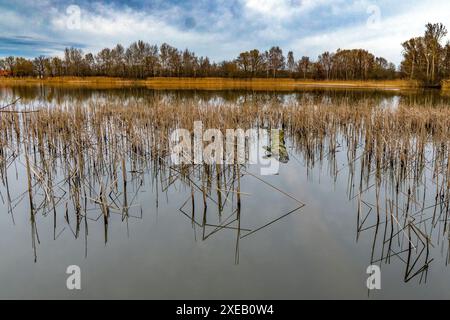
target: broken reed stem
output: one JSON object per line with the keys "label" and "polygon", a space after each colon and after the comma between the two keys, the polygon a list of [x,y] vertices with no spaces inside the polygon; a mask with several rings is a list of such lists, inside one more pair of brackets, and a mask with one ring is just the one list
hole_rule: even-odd
{"label": "broken reed stem", "polygon": [[[329,165],[329,174],[336,180],[338,174],[347,171],[351,174],[349,185],[358,180],[359,192],[350,199],[357,198],[359,214],[364,200],[362,195],[375,191],[377,221],[383,219],[380,208],[386,207],[386,218],[398,217],[401,212],[399,195],[407,192],[406,215],[414,215],[414,206],[424,205],[424,200],[418,200],[418,189],[427,179],[426,174],[433,173],[431,178],[436,185],[432,192],[436,192],[433,223],[447,220],[450,197],[450,154],[448,138],[450,134],[450,111],[448,106],[410,108],[402,103],[395,110],[372,107],[363,103],[353,105],[343,102],[332,106],[324,102],[299,101],[283,104],[273,101],[266,103],[255,102],[235,103],[200,103],[196,101],[172,100],[156,96],[150,102],[130,101],[126,104],[111,101],[90,103],[85,106],[77,103],[51,108],[42,108],[29,113],[2,113],[0,117],[0,162],[2,176],[24,149],[28,183],[27,187],[31,206],[34,211],[34,187],[44,191],[44,205],[37,208],[56,208],[61,202],[69,224],[69,202],[75,210],[77,226],[87,209],[87,202],[97,207],[104,217],[106,242],[108,218],[118,207],[116,199],[123,193],[122,215],[128,218],[128,208],[134,201],[126,196],[129,190],[145,184],[145,174],[151,172],[158,191],[168,176],[175,174],[178,180],[191,187],[192,217],[196,216],[194,191],[201,192],[204,208],[203,219],[206,223],[207,200],[214,201],[211,189],[216,178],[218,212],[221,214],[231,192],[241,208],[241,174],[252,175],[274,190],[303,205],[303,203],[287,192],[250,173],[246,166],[194,165],[171,167],[169,139],[173,129],[184,128],[192,132],[194,121],[201,120],[205,128],[217,128],[223,132],[227,129],[281,128],[292,146],[292,150],[304,163],[308,171],[326,161]],[[338,170],[336,156],[343,148],[347,153],[347,166]],[[68,191],[68,195],[61,195],[59,200],[55,194],[60,188]],[[388,188],[392,194],[390,203],[382,196]],[[227,181],[227,175],[233,174],[234,178]],[[122,185],[120,186],[120,169],[122,173]],[[58,186],[56,178],[62,181]],[[84,196],[85,204],[81,203]]]}

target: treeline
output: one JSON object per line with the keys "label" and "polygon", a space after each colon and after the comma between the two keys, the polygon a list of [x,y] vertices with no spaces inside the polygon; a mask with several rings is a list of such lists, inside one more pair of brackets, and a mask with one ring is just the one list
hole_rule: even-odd
{"label": "treeline", "polygon": [[18,77],[34,76],[40,78],[62,76],[101,76],[143,79],[151,77],[217,77],[250,78],[254,77],[293,78],[325,80],[375,80],[405,78],[423,81],[428,84],[438,84],[442,79],[450,77],[450,44],[442,45],[443,39],[448,32],[442,24],[427,24],[425,36],[411,39],[403,44],[404,58],[400,70],[396,71],[396,66],[382,57],[377,57],[364,49],[340,50],[333,52],[324,52],[314,60],[306,56],[296,59],[291,50],[285,55],[280,47],[273,47],[266,51],[252,50],[240,53],[234,60],[214,62],[207,57],[199,57],[191,50],[180,50],[166,43],[159,46],[140,41],[135,42],[126,48],[118,43],[113,49],[105,48],[96,54],[86,53],[76,48],[65,48],[64,58],[40,56],[34,59],[27,59],[20,57],[7,57],[0,60],[0,75]]}
{"label": "treeline", "polygon": [[75,48],[65,48],[64,58],[39,56],[32,61],[21,57],[8,57],[0,61],[0,68],[6,71],[8,75],[16,77],[34,76],[42,78],[60,76],[102,76],[144,79],[150,77],[278,77],[325,79],[361,80],[372,79],[391,79],[396,76],[395,65],[364,50],[339,50],[335,53],[326,52],[319,56],[318,61],[313,61],[308,57],[304,56],[296,60],[291,50],[285,57],[281,48],[273,47],[267,51],[261,52],[256,49],[240,53],[236,59],[217,63],[213,62],[207,57],[197,57],[195,53],[187,49],[182,51],[165,43],[159,47],[139,40],[125,49],[120,43],[112,49],[106,48],[94,55],[91,53],[83,54],[82,50]]}
{"label": "treeline", "polygon": [[425,35],[410,39],[402,44],[404,50],[403,53],[404,59],[401,65],[401,69],[404,74],[411,79],[419,80],[431,85],[435,85],[440,84],[441,80],[450,78],[450,41],[443,45],[442,42],[448,32],[445,26],[441,23],[433,24],[430,23],[426,25]]}

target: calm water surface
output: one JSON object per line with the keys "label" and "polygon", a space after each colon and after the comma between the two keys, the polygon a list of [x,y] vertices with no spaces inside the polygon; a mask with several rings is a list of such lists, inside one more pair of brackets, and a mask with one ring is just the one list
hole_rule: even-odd
{"label": "calm water surface", "polygon": [[[200,192],[194,195],[194,209],[192,205],[191,189],[178,180],[168,185],[168,177],[149,172],[130,174],[127,193],[129,212],[126,218],[120,213],[111,213],[107,228],[98,210],[89,211],[89,218],[77,223],[72,213],[73,209],[62,202],[57,205],[58,213],[55,221],[53,214],[44,210],[36,215],[35,224],[30,221],[30,209],[26,197],[26,173],[20,159],[8,168],[8,186],[14,207],[8,210],[5,184],[0,184],[0,298],[106,298],[169,299],[267,299],[336,298],[377,299],[382,298],[450,298],[450,269],[447,265],[448,237],[439,223],[425,225],[433,212],[434,194],[418,186],[417,193],[425,197],[415,207],[424,221],[422,226],[432,234],[432,246],[423,252],[420,241],[414,238],[413,258],[417,263],[407,265],[407,240],[398,227],[377,220],[372,204],[376,195],[369,189],[364,194],[365,205],[358,211],[357,191],[351,188],[346,152],[343,145],[335,160],[337,175],[328,158],[308,168],[303,157],[293,147],[293,142],[288,140],[289,161],[282,164],[278,175],[263,177],[264,183],[249,173],[240,180],[241,206],[239,220],[227,224],[236,219],[236,195],[231,192],[220,211],[215,204],[218,195],[212,195],[205,213]],[[20,96],[19,107],[27,108],[99,101],[138,100],[144,103],[157,97],[178,101],[188,101],[212,103],[253,101],[263,102],[308,99],[333,103],[365,101],[370,104],[395,108],[400,102],[414,105],[449,104],[450,98],[435,92],[401,92],[312,90],[288,93],[223,91],[157,91],[141,88],[95,90],[83,88],[30,87],[0,87],[0,106]],[[82,273],[82,291],[66,290],[66,268],[70,265],[79,265]],[[368,292],[366,268],[372,264],[380,265],[382,274],[382,290]],[[257,168],[249,167],[249,172],[257,175]],[[123,203],[123,193],[115,201]],[[63,198],[63,189],[55,191]],[[305,204],[302,208],[293,198]]]}

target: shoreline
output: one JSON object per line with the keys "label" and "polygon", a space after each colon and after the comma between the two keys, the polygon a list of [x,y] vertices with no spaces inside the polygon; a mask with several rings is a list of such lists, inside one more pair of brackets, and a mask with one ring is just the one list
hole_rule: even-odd
{"label": "shoreline", "polygon": [[[302,80],[282,78],[277,79],[257,78],[250,79],[228,78],[150,78],[141,80],[107,77],[57,77],[44,79],[30,78],[0,78],[0,85],[12,86],[35,85],[65,86],[86,87],[93,86],[103,88],[112,88],[131,87],[135,86],[153,89],[179,89],[202,90],[238,90],[240,89],[268,91],[293,91],[303,89],[362,89],[393,90],[426,89],[416,81],[402,80],[393,80],[343,81],[331,80],[327,81],[311,80]],[[450,90],[450,83],[448,87]]]}

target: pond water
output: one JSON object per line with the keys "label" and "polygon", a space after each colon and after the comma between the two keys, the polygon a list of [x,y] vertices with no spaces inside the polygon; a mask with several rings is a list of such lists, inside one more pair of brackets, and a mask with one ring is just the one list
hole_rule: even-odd
{"label": "pond water", "polygon": [[[431,169],[424,173],[423,183],[415,186],[411,212],[417,219],[414,227],[405,227],[404,216],[395,208],[404,207],[407,190],[392,195],[390,185],[384,183],[379,196],[373,187],[374,177],[364,173],[356,161],[353,174],[347,157],[348,151],[343,144],[332,159],[326,156],[312,164],[295,146],[295,141],[288,136],[285,142],[289,160],[281,162],[278,174],[260,177],[258,167],[232,168],[220,168],[207,196],[184,179],[157,162],[136,168],[132,161],[125,164],[126,177],[119,175],[116,181],[106,180],[97,183],[110,191],[107,196],[112,209],[107,221],[92,194],[77,194],[77,189],[65,180],[68,168],[55,169],[51,190],[57,200],[53,207],[40,205],[39,199],[46,197],[47,189],[38,187],[34,194],[34,215],[30,218],[31,205],[28,196],[26,159],[22,154],[10,162],[2,176],[0,187],[0,298],[46,298],[215,299],[263,299],[342,298],[371,299],[408,298],[450,298],[450,269],[447,264],[449,243],[445,211],[449,209],[441,206],[436,210],[436,186]],[[449,105],[450,98],[435,91],[414,92],[339,90],[311,90],[290,92],[208,91],[159,91],[143,88],[99,89],[38,86],[0,87],[0,106],[19,98],[18,108],[25,110],[48,106],[118,102],[138,101],[143,104],[162,98],[174,103],[238,104],[248,102],[261,103],[294,101],[305,99],[333,104],[345,102],[395,108],[401,103],[419,107],[423,105]],[[66,268],[75,264],[81,268],[81,290],[68,290],[66,286]],[[366,283],[369,276],[366,272],[369,265],[379,265],[381,270],[381,290],[368,290]],[[194,168],[189,178],[199,184],[202,169]],[[76,215],[75,196],[81,199],[84,215]],[[36,182],[39,174],[33,171]],[[422,237],[430,240],[427,246]],[[364,178],[363,189],[358,189]]]}

